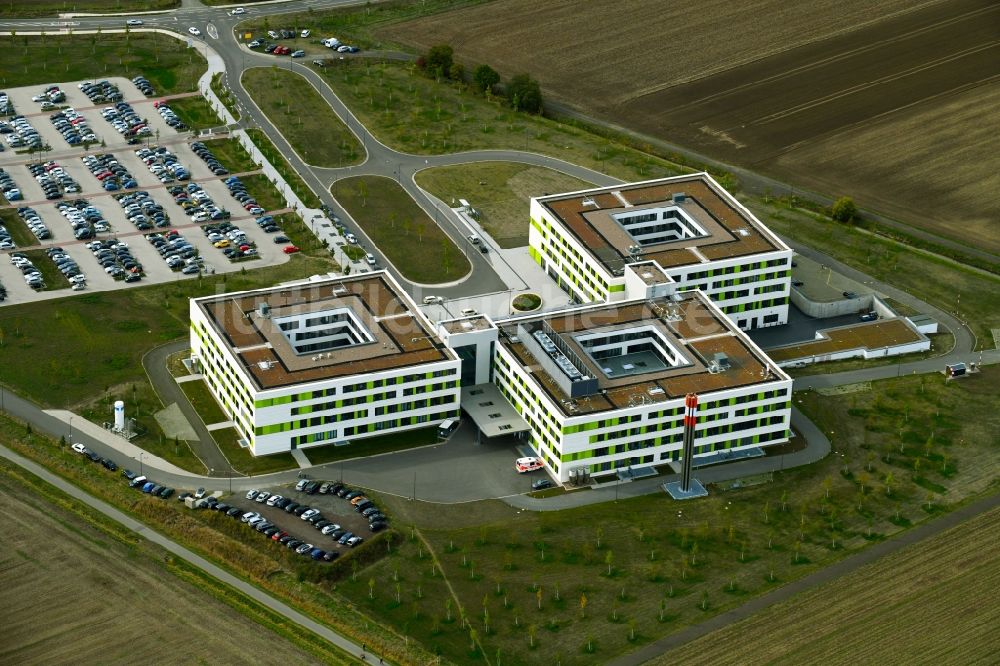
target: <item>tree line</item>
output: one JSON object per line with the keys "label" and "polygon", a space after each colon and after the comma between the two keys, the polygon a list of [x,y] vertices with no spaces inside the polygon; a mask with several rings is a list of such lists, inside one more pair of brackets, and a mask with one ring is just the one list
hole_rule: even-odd
{"label": "tree line", "polygon": [[[488,64],[480,64],[473,70],[471,78],[473,85],[477,91],[489,97],[497,94],[498,89],[502,89],[503,94],[512,108],[516,110],[539,115],[543,110],[543,100],[539,82],[526,73],[514,75],[506,84],[501,86],[501,75]],[[453,48],[445,43],[432,47],[417,59],[417,67],[430,76],[439,79],[451,79],[457,81],[465,81],[466,73],[463,65],[454,61]]]}

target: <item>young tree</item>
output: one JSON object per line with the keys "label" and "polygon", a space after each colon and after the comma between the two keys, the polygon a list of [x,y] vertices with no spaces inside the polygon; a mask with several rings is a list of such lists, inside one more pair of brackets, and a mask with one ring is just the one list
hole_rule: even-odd
{"label": "young tree", "polygon": [[610,577],[613,572],[613,551],[609,550],[606,555],[605,559],[605,563],[608,567],[608,571],[607,575]]}
{"label": "young tree", "polygon": [[581,593],[579,603],[581,618],[586,618],[585,611],[586,613],[587,599],[585,593]]}
{"label": "young tree", "polygon": [[431,47],[423,59],[424,66],[425,70],[433,76],[440,78],[449,77],[453,63],[453,49],[450,45],[444,44]]}
{"label": "young tree", "polygon": [[542,96],[539,83],[527,74],[518,74],[511,79],[507,86],[507,96],[514,110],[535,114],[541,113],[543,109]]}
{"label": "young tree", "polygon": [[495,87],[500,81],[500,74],[487,64],[482,64],[477,66],[473,73],[473,80],[478,91],[488,94],[492,93]]}
{"label": "young tree", "polygon": [[835,202],[831,208],[831,217],[836,221],[847,224],[854,222],[857,217],[857,208],[852,198],[846,196],[842,196]]}

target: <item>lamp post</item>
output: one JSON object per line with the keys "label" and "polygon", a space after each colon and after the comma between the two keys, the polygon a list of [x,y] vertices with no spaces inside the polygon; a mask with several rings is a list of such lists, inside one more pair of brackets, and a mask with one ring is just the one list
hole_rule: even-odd
{"label": "lamp post", "polygon": [[72,444],[73,434],[73,416],[69,416],[69,436],[70,444]]}
{"label": "lamp post", "polygon": [[143,461],[142,463],[144,452],[140,450],[139,456],[140,472],[140,476],[144,475],[143,474]]}

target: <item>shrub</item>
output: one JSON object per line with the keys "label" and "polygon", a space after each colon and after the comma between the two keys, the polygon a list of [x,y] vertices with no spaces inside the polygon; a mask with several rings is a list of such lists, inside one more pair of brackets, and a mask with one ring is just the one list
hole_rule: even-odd
{"label": "shrub", "polygon": [[842,196],[835,202],[831,208],[831,217],[836,221],[847,224],[854,222],[857,218],[857,207],[851,198],[846,196]]}
{"label": "shrub", "polygon": [[527,74],[518,74],[513,77],[507,86],[507,98],[515,110],[536,114],[541,113],[543,108],[542,97],[539,83]]}

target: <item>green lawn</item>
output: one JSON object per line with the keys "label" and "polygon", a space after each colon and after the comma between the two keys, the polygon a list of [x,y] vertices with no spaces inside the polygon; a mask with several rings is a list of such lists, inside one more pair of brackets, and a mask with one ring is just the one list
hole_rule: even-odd
{"label": "green lawn", "polygon": [[206,146],[231,173],[238,173],[258,170],[259,168],[236,138],[223,138],[204,141]]}
{"label": "green lawn", "polygon": [[[118,386],[147,381],[139,359],[154,346],[188,335],[188,298],[216,293],[221,289],[232,291],[262,287],[331,270],[330,261],[309,257],[292,257],[289,263],[244,273],[222,274],[126,290],[88,293],[49,301],[8,305],[0,309],[0,364],[5,385],[46,407],[65,407],[102,396]],[[74,354],[66,355],[67,340],[72,340]]]}
{"label": "green lawn", "polygon": [[38,239],[34,236],[20,217],[19,217],[14,209],[0,209],[0,222],[7,230],[11,235],[12,241],[20,248],[29,247],[39,243]]}
{"label": "green lawn", "polygon": [[[484,657],[517,664],[604,664],[618,655],[741,604],[751,598],[811,572],[995,486],[1000,453],[994,442],[1000,419],[994,406],[1000,368],[994,366],[982,375],[946,384],[942,376],[910,377],[873,383],[871,392],[838,396],[796,394],[802,408],[832,435],[836,454],[814,465],[777,474],[774,482],[728,491],[713,486],[707,499],[679,504],[662,493],[559,512],[520,512],[499,502],[476,502],[453,506],[384,498],[401,533],[413,536],[394,554],[338,586],[371,615],[407,634],[453,663],[471,663]],[[479,638],[476,647],[459,617],[464,613]],[[904,429],[904,452],[896,442],[900,421]]]}
{"label": "green lawn", "polygon": [[[60,14],[69,12],[122,13],[174,9],[180,6],[180,0],[6,0],[0,4],[4,15],[13,18],[44,17],[54,17]],[[122,24],[124,28],[124,19]]]}
{"label": "green lawn", "polygon": [[340,246],[340,250],[352,260],[357,261],[365,257],[366,253],[364,249],[356,245],[344,244],[346,245]]}
{"label": "green lawn", "polygon": [[45,291],[50,291],[69,288],[70,284],[66,277],[61,273],[43,249],[25,250],[23,253],[32,262],[42,275],[45,283]]}
{"label": "green lawn", "polygon": [[271,211],[283,209],[287,207],[287,201],[281,196],[273,183],[264,174],[255,174],[239,178],[246,187],[248,193],[257,200],[260,206],[267,211]]}
{"label": "green lawn", "polygon": [[313,191],[306,184],[297,171],[291,168],[285,157],[281,154],[263,131],[258,129],[250,129],[246,131],[253,142],[289,185],[292,190],[307,207],[318,209],[322,203]]}
{"label": "green lawn", "polygon": [[832,256],[878,280],[885,281],[949,312],[958,311],[961,319],[967,321],[978,337],[981,345],[992,346],[991,328],[1000,328],[1000,277],[963,267],[952,261],[934,257],[903,245],[833,221],[828,218],[797,208],[790,208],[785,200],[769,199],[767,203],[753,196],[744,202],[768,226],[776,232]]}
{"label": "green lawn", "polygon": [[205,98],[200,96],[195,96],[170,100],[168,105],[190,129],[195,130],[214,128],[223,125],[222,121]]}
{"label": "green lawn", "polygon": [[244,71],[242,78],[243,85],[267,117],[282,133],[284,137],[306,163],[318,166],[334,167],[347,166],[361,162],[364,156],[361,145],[310,83],[301,76],[286,69],[272,67],[268,68],[256,68]]}
{"label": "green lawn", "polygon": [[229,420],[203,380],[193,380],[177,384],[198,413],[205,425],[211,425]]}
{"label": "green lawn", "polygon": [[187,48],[185,41],[156,33],[105,33],[82,35],[21,35],[5,39],[5,48],[0,51],[0,69],[3,73],[3,85],[8,88],[40,84],[46,81],[70,81],[86,79],[98,79],[116,75],[131,77],[141,74],[148,78],[159,95],[197,90],[197,80],[207,67],[203,57],[194,50]]}
{"label": "green lawn", "polygon": [[241,447],[238,441],[239,437],[235,428],[222,428],[211,433],[218,444],[220,449],[235,470],[246,475],[255,475],[271,473],[291,469],[295,469],[298,465],[290,453],[256,457],[251,454],[248,449]]}
{"label": "green lawn", "polygon": [[465,198],[479,214],[478,221],[501,247],[508,248],[528,245],[528,219],[529,199],[534,196],[585,189],[594,185],[551,169],[510,162],[484,162],[426,169],[416,175],[417,184],[449,204]]}
{"label": "green lawn", "polygon": [[467,274],[471,269],[469,261],[440,228],[395,181],[387,178],[366,176],[338,180],[332,188],[333,195],[360,225],[380,250],[407,279],[419,283],[428,284],[453,281]]}
{"label": "green lawn", "polygon": [[541,117],[514,112],[498,100],[488,100],[460,84],[434,81],[416,72],[415,66],[396,63],[373,63],[357,59],[339,61],[321,71],[333,89],[380,141],[396,149],[417,154],[449,153],[475,149],[520,149],[563,159],[626,180],[641,180],[687,173],[691,170],[568,125]]}
{"label": "green lawn", "polygon": [[438,443],[436,426],[433,427],[355,440],[350,445],[340,446],[327,446],[302,449],[312,464],[316,465],[365,456],[401,451],[416,447]]}

